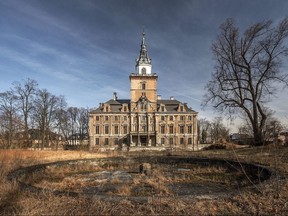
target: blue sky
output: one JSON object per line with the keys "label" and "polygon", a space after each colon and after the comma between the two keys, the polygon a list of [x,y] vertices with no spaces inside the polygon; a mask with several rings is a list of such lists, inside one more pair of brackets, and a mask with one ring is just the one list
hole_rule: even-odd
{"label": "blue sky", "polygon": [[[152,71],[158,74],[158,92],[164,99],[173,96],[180,101],[187,102],[194,110],[199,111],[199,117],[211,118],[215,116],[211,110],[202,111],[200,107],[205,85],[209,80],[214,64],[210,48],[212,42],[219,32],[219,25],[224,22],[226,18],[233,17],[241,29],[245,29],[249,25],[255,22],[270,19],[276,22],[288,15],[288,1],[284,0],[161,0],[14,0],[0,0],[0,92],[8,90],[12,82],[30,78],[36,80],[41,88],[45,88],[54,94],[65,96],[70,106],[87,107],[97,107],[100,102],[104,102],[112,98],[113,92],[117,92],[119,98],[129,98],[129,74],[135,71],[135,60],[139,55],[142,29],[145,29],[149,56],[152,60]],[[288,90],[280,90],[277,98],[269,105],[282,120],[288,121],[288,105],[283,97],[287,97]]]}

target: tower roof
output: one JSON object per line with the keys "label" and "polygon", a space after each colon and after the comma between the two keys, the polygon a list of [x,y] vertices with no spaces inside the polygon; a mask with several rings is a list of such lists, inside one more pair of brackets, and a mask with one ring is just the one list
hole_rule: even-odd
{"label": "tower roof", "polygon": [[142,40],[141,45],[140,54],[137,60],[136,61],[136,67],[140,65],[151,65],[151,59],[149,58],[147,48],[145,42],[145,33],[143,30],[142,35]]}

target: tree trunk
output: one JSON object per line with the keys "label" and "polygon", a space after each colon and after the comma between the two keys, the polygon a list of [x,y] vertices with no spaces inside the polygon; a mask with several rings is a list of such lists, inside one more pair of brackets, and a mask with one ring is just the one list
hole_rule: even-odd
{"label": "tree trunk", "polygon": [[254,145],[256,146],[260,146],[264,144],[264,140],[262,130],[259,126],[257,122],[255,122],[254,124],[253,122],[253,127],[254,141]]}

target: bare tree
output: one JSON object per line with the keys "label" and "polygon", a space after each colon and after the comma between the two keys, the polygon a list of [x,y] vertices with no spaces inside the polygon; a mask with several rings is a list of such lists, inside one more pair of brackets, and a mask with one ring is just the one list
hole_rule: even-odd
{"label": "bare tree", "polygon": [[[69,122],[67,110],[67,104],[66,100],[64,96],[60,96],[59,101],[59,107],[56,113],[56,122],[58,130],[58,134],[61,134],[62,138],[64,138],[65,141],[67,141],[69,136],[70,131],[70,127]],[[56,149],[58,149],[58,145],[57,144]]]}
{"label": "bare tree", "polygon": [[59,106],[59,97],[56,96],[50,93],[45,89],[41,89],[43,90],[38,90],[36,99],[35,100],[35,109],[34,116],[39,128],[41,139],[41,149],[43,149],[45,145],[49,145],[50,137],[53,127],[53,125],[57,123],[56,122],[57,113]]}
{"label": "bare tree", "polygon": [[6,140],[6,143],[5,148],[12,148],[14,143],[13,141],[18,127],[19,129],[19,117],[17,113],[17,96],[14,95],[12,91],[7,91],[3,93],[0,93],[0,113],[1,127],[3,128],[4,132],[4,136]]}
{"label": "bare tree", "polygon": [[19,103],[20,110],[23,117],[23,126],[24,130],[23,139],[28,142],[29,136],[28,132],[29,126],[29,118],[31,113],[34,106],[33,105],[34,96],[35,96],[38,84],[35,80],[28,79],[22,84],[19,82],[15,82],[13,83],[14,89],[14,91],[17,96]]}
{"label": "bare tree", "polygon": [[204,118],[205,119],[199,119],[199,121],[198,125],[199,129],[198,133],[201,137],[200,141],[202,142],[200,143],[207,143],[208,135],[208,131],[209,131],[211,126],[211,122],[208,120]]}
{"label": "bare tree", "polygon": [[70,133],[71,131],[70,138],[70,144],[74,144],[72,145],[78,144],[76,143],[82,144],[85,137],[88,133],[89,131],[88,126],[89,128],[89,109],[73,107],[69,107],[67,110],[68,120],[70,123]]}
{"label": "bare tree", "polygon": [[216,60],[215,71],[212,75],[212,80],[207,84],[206,88],[207,92],[204,97],[202,106],[206,106],[211,103],[215,109],[223,113],[227,113],[231,115],[242,112],[246,115],[250,122],[253,130],[254,140],[254,145],[262,145],[264,140],[263,131],[267,117],[265,110],[265,105],[276,92],[276,83],[283,83],[288,86],[287,75],[280,70],[282,65],[282,57],[288,54],[287,46],[284,42],[288,35],[288,19],[284,18],[277,26],[273,26],[271,21],[260,22],[248,27],[242,36],[232,19],[227,19],[220,27],[220,33],[212,45],[212,51]]}
{"label": "bare tree", "polygon": [[221,142],[221,140],[226,140],[228,138],[229,134],[229,130],[224,126],[222,117],[215,117],[211,123],[210,130],[210,135],[213,143],[214,142]]}
{"label": "bare tree", "polygon": [[83,142],[86,137],[87,135],[88,137],[89,131],[89,114],[90,112],[88,108],[80,108],[79,122],[79,131],[81,138],[81,143]]}

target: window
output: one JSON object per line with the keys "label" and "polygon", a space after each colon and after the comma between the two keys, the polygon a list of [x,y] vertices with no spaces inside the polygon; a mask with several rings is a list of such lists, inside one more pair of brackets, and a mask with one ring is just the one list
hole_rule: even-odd
{"label": "window", "polygon": [[145,121],[146,119],[146,117],[144,116],[142,116],[142,121]]}
{"label": "window", "polygon": [[173,116],[169,116],[169,120],[172,121],[173,121]]}
{"label": "window", "polygon": [[115,121],[118,121],[118,116],[116,116],[114,117]]}
{"label": "window", "polygon": [[105,116],[105,121],[108,121],[109,119],[109,117],[107,116]]}
{"label": "window", "polygon": [[185,120],[185,116],[180,116],[180,121],[184,121]]}
{"label": "window", "polygon": [[163,106],[161,106],[161,112],[164,112],[165,111],[165,107]]}
{"label": "window", "polygon": [[180,144],[184,144],[184,138],[180,138]]}
{"label": "window", "polygon": [[164,145],[165,143],[165,138],[161,138],[161,144]]}
{"label": "window", "polygon": [[127,113],[127,107],[125,105],[123,109],[125,113],[126,111]]}
{"label": "window", "polygon": [[192,120],[192,116],[188,116],[188,120],[191,121]]}
{"label": "window", "polygon": [[118,134],[119,132],[119,128],[117,124],[116,126],[115,124],[114,129],[115,134]]}
{"label": "window", "polygon": [[144,83],[142,83],[142,90],[145,90],[146,88],[146,84]]}
{"label": "window", "polygon": [[146,73],[146,68],[144,66],[141,71],[144,76]]}
{"label": "window", "polygon": [[117,138],[115,138],[114,141],[114,145],[118,145],[118,143],[119,143]]}
{"label": "window", "polygon": [[142,125],[142,131],[145,132],[146,132],[146,128],[147,130],[146,125]]}
{"label": "window", "polygon": [[161,121],[165,121],[165,116],[161,116]]}
{"label": "window", "polygon": [[98,116],[96,116],[96,121],[99,121],[100,119],[100,117]]}
{"label": "window", "polygon": [[184,134],[184,126],[182,125],[180,125],[180,130],[179,130],[181,134]]}
{"label": "window", "polygon": [[127,116],[123,116],[123,120],[126,121],[127,121]]}
{"label": "window", "polygon": [[106,106],[105,111],[108,112],[109,110],[108,106]]}
{"label": "window", "polygon": [[188,144],[192,144],[192,138],[188,138]]}
{"label": "window", "polygon": [[180,111],[183,112],[184,110],[183,106],[180,106]]}
{"label": "window", "polygon": [[123,133],[126,134],[128,133],[128,129],[127,125],[124,125],[123,128]]}
{"label": "window", "polygon": [[169,144],[172,145],[173,145],[173,138],[169,138]]}
{"label": "window", "polygon": [[161,134],[165,134],[165,126],[163,124],[160,129],[161,133]]}
{"label": "window", "polygon": [[95,133],[98,134],[100,134],[100,129],[99,125],[96,125],[95,129]]}
{"label": "window", "polygon": [[105,134],[109,134],[109,127],[110,126],[106,125],[104,127]]}
{"label": "window", "polygon": [[95,141],[95,145],[99,145],[99,138],[96,138]]}
{"label": "window", "polygon": [[190,124],[188,127],[188,133],[190,133],[191,135],[192,131],[192,126]]}
{"label": "window", "polygon": [[107,138],[105,138],[105,145],[108,145],[109,143],[109,139]]}
{"label": "window", "polygon": [[169,128],[169,133],[172,134],[173,134],[173,130],[174,132],[173,128],[174,130],[173,125],[170,125]]}

